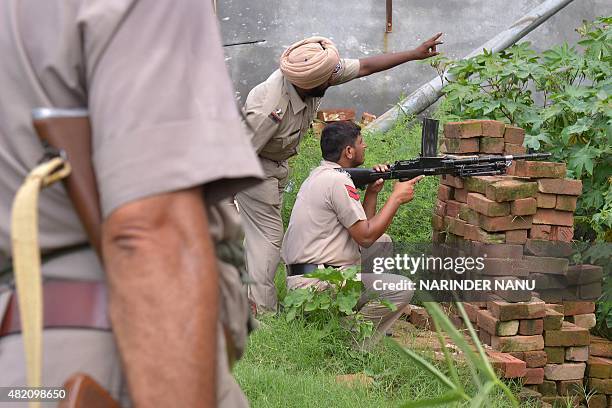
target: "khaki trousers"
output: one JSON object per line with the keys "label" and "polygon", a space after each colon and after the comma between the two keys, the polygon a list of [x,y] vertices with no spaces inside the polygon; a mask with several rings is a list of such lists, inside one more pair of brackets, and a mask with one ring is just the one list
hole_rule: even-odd
{"label": "khaki trousers", "polygon": [[287,182],[288,172],[288,165],[286,161],[278,162],[266,159],[260,158],[266,179],[260,184],[236,195],[245,236],[246,267],[249,277],[253,283],[249,287],[249,299],[257,305],[260,310],[276,311],[277,305],[277,294],[274,279],[280,259],[280,252],[284,231],[281,214],[283,192]]}
{"label": "khaki trousers", "polygon": [[[390,328],[393,324],[401,315],[404,309],[410,302],[413,295],[413,291],[407,290],[389,290],[387,285],[392,284],[396,285],[407,282],[410,280],[402,275],[386,274],[362,273],[361,280],[364,285],[364,291],[357,304],[358,311],[367,319],[373,322],[376,329],[374,336],[368,340],[368,344],[375,344]],[[288,289],[305,288],[315,286],[320,290],[326,287],[317,279],[303,277],[303,275],[297,275],[287,277],[287,285]],[[397,307],[397,311],[392,311],[388,308],[379,302],[369,302],[373,299],[386,299]],[[382,287],[385,289],[376,290],[375,287]]]}

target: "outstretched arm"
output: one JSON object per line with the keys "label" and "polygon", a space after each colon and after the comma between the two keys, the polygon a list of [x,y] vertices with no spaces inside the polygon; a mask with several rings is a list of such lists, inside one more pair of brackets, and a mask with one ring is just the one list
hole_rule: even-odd
{"label": "outstretched arm", "polygon": [[437,45],[444,44],[439,39],[443,34],[440,32],[412,50],[395,53],[383,54],[371,57],[360,59],[360,67],[358,77],[361,77],[386,70],[409,61],[426,59],[435,56],[439,54],[436,49]]}

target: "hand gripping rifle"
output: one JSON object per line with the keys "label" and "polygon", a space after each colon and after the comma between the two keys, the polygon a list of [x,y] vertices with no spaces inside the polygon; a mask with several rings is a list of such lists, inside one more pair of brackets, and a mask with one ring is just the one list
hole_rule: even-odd
{"label": "hand gripping rifle", "polygon": [[356,187],[361,188],[380,179],[397,179],[405,181],[421,175],[429,176],[446,174],[461,177],[493,175],[505,174],[512,161],[525,159],[536,160],[550,157],[550,153],[541,153],[517,155],[484,156],[476,157],[437,156],[438,120],[424,119],[423,124],[421,154],[419,158],[407,160],[400,160],[389,166],[389,171],[381,172],[365,168],[345,168],[340,170],[350,175]]}

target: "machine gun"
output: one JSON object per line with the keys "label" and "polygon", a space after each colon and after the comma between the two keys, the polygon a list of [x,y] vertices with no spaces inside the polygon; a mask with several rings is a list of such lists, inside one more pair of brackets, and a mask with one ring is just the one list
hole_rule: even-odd
{"label": "machine gun", "polygon": [[512,161],[525,159],[536,160],[551,157],[550,153],[538,153],[532,154],[471,157],[437,156],[437,150],[438,120],[424,119],[422,135],[421,154],[419,158],[407,160],[400,160],[389,166],[389,171],[381,172],[365,168],[344,168],[339,170],[350,175],[356,187],[362,188],[378,179],[397,179],[405,181],[421,175],[429,176],[446,174],[461,177],[493,175],[505,174]]}

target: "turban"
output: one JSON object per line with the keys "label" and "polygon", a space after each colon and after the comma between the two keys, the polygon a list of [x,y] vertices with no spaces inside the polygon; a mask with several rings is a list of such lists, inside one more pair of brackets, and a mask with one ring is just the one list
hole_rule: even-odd
{"label": "turban", "polygon": [[310,37],[292,45],[284,51],[280,59],[280,69],[284,76],[294,85],[303,89],[312,89],[327,82],[333,75],[342,71],[342,66],[338,51],[333,42],[325,37]]}

